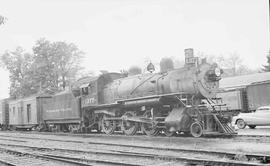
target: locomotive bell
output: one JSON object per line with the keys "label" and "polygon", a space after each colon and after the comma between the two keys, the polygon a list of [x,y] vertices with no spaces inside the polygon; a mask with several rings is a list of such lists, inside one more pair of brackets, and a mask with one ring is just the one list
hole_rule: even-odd
{"label": "locomotive bell", "polygon": [[150,62],[147,67],[147,71],[149,71],[151,73],[155,71],[155,69],[154,65]]}

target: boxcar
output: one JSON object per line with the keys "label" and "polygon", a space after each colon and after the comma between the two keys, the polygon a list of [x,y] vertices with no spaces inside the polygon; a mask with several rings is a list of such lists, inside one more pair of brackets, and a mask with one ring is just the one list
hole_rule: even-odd
{"label": "boxcar", "polygon": [[62,92],[52,96],[48,101],[48,102],[43,104],[44,111],[43,112],[43,117],[44,123],[50,132],[54,130],[59,131],[71,131],[78,130],[81,122],[81,121],[80,100],[74,96],[72,92],[68,91],[70,92]]}
{"label": "boxcar", "polygon": [[248,107],[247,99],[246,94],[246,89],[244,88],[237,88],[239,89],[234,89],[221,91],[217,93],[217,98],[221,98],[222,102],[222,103],[226,104],[225,108],[231,111],[242,112],[249,112]]}
{"label": "boxcar", "polygon": [[222,102],[226,104],[228,109],[232,111],[243,112],[251,112],[255,111],[258,107],[265,106],[270,106],[270,81],[266,81],[262,82],[255,82],[251,84],[245,86],[245,87],[226,90],[218,92],[217,97],[222,99]]}
{"label": "boxcar", "polygon": [[41,104],[45,102],[51,97],[47,96],[35,95],[29,97],[15,100],[9,101],[9,122],[10,126],[14,129],[30,129],[38,126],[42,120],[42,115],[43,109]]}
{"label": "boxcar", "polygon": [[263,82],[259,82],[248,85],[246,89],[248,96],[247,94],[249,106],[249,110],[254,111],[259,107],[264,106],[270,106],[270,81],[267,81]]}

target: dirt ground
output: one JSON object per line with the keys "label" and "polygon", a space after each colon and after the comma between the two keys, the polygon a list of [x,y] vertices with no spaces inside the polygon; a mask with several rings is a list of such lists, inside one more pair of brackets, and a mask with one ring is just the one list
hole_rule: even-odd
{"label": "dirt ground", "polygon": [[247,127],[244,129],[237,129],[237,127],[235,128],[237,131],[239,135],[261,135],[270,136],[270,126],[258,126],[254,129],[251,129]]}

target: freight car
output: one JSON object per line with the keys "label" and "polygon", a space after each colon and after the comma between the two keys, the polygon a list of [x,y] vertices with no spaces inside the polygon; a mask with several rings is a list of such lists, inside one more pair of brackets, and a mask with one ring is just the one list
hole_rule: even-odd
{"label": "freight car", "polygon": [[238,89],[220,90],[217,94],[217,98],[221,99],[219,104],[224,104],[227,106],[223,107],[224,112],[225,111],[226,111],[230,112],[234,114],[238,114],[240,112],[249,112],[248,110],[247,97],[246,88],[236,88]]}
{"label": "freight car", "polygon": [[256,82],[256,80],[255,79],[252,83],[238,88],[233,88],[226,90],[222,90],[217,93],[217,97],[222,99],[222,103],[226,104],[228,110],[234,112],[234,114],[238,114],[240,112],[245,112],[245,113],[254,111],[258,108],[262,106],[269,106],[270,104],[270,96],[269,98],[270,90],[270,81]]}
{"label": "freight car", "polygon": [[269,106],[270,104],[270,80],[268,81],[260,82],[256,82],[251,84],[247,86],[246,90],[248,102],[248,105],[249,111],[254,111],[258,108],[262,106]]}
{"label": "freight car", "polygon": [[34,95],[29,97],[17,99],[15,100],[10,100],[8,103],[9,120],[9,124],[10,128],[15,129],[27,130],[30,129],[38,127],[41,121],[42,121],[42,117],[43,109],[42,104],[46,102],[50,96],[38,95]]}

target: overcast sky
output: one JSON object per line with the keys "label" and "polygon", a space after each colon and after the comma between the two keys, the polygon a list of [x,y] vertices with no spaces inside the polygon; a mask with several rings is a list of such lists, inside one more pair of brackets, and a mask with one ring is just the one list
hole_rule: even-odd
{"label": "overcast sky", "polygon": [[[83,66],[90,70],[97,71],[101,70],[118,71],[121,69],[126,69],[132,65],[144,65],[145,59],[150,59],[157,62],[163,57],[169,57],[174,56],[180,60],[184,60],[184,55],[183,50],[186,48],[194,48],[196,52],[202,52],[206,54],[226,56],[233,52],[237,52],[243,60],[243,63],[251,68],[257,68],[266,63],[266,56],[269,49],[269,17],[268,0],[22,0],[0,0],[0,14],[8,18],[8,20],[5,25],[0,26],[0,54],[7,50],[12,50],[19,46],[30,52],[36,40],[43,37],[51,41],[65,41],[75,43],[80,49],[86,53]],[[8,73],[0,69],[1,78],[0,87],[0,98],[7,97],[9,84],[8,77]]]}

